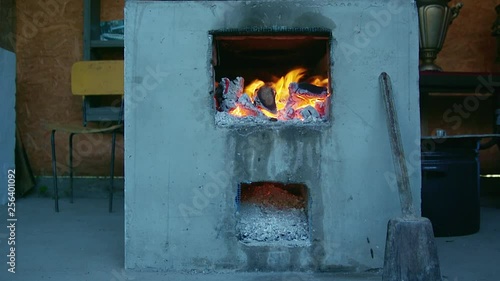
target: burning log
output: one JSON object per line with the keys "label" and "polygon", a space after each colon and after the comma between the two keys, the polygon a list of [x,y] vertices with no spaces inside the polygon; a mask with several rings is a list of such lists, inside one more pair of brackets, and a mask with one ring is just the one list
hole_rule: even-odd
{"label": "burning log", "polygon": [[253,109],[258,110],[253,103],[251,99],[248,95],[247,93],[243,93],[238,100],[238,104],[239,103],[246,107],[251,108],[255,108]]}
{"label": "burning log", "polygon": [[298,89],[303,90],[301,91],[306,91],[310,94],[322,95],[326,95],[327,93],[327,88],[325,87],[318,86],[308,83],[298,83]]}
{"label": "burning log", "polygon": [[257,92],[257,96],[255,102],[257,106],[261,106],[270,111],[273,113],[277,113],[276,103],[275,101],[276,93],[275,89],[270,86],[266,85],[260,87]]}
{"label": "burning log", "polygon": [[324,103],[327,101],[328,95],[327,87],[320,87],[307,83],[289,83],[289,97],[284,112],[281,116],[287,120],[296,119],[306,119],[308,118],[319,119],[325,116],[325,107]]}
{"label": "burning log", "polygon": [[221,111],[221,107],[223,100],[223,88],[221,83],[216,82],[215,86],[214,97],[215,103],[217,110]]}
{"label": "burning log", "polygon": [[244,79],[241,77],[237,77],[234,81],[227,78],[222,78],[217,91],[216,92],[216,98],[220,98],[220,110],[228,112],[236,108],[238,99],[240,98],[243,93],[244,85]]}
{"label": "burning log", "polygon": [[312,96],[325,97],[329,94],[326,87],[320,87],[312,84],[306,83],[290,83],[289,85],[289,89],[290,95],[301,95]]}
{"label": "burning log", "polygon": [[263,116],[262,112],[255,106],[248,94],[244,93],[238,98],[237,104],[236,102],[236,107],[230,110],[229,113],[240,117],[247,116]]}

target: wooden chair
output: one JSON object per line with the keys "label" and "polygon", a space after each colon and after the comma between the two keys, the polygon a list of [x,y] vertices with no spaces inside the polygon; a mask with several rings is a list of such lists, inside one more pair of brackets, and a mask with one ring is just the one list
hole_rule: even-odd
{"label": "wooden chair", "polygon": [[[73,136],[80,134],[103,134],[108,133],[112,134],[109,197],[109,212],[112,212],[114,180],[115,145],[117,132],[123,128],[123,104],[124,82],[124,67],[123,60],[119,61],[81,61],[76,63],[72,66],[71,77],[71,87],[73,95],[82,96],[83,100],[83,125],[61,124],[46,124],[51,131],[51,142],[55,205],[55,211],[59,212],[59,199],[57,177],[57,166],[55,140],[55,135],[57,131],[69,134],[69,166],[70,188],[70,202],[73,203]],[[110,95],[122,95],[121,101],[119,106],[108,106],[92,107],[88,101],[89,97],[104,96]],[[87,121],[105,121],[109,122],[108,126],[104,127],[87,126]]]}

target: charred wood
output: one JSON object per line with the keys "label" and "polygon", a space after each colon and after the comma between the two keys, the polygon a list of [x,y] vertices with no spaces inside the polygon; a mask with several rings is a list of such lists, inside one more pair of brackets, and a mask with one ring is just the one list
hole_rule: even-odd
{"label": "charred wood", "polygon": [[321,87],[308,83],[290,83],[289,86],[289,90],[291,95],[294,94],[300,95],[319,96],[327,96],[328,92],[326,87]]}
{"label": "charred wood", "polygon": [[[237,101],[239,97],[243,94],[244,86],[244,79],[241,77],[237,77],[234,81],[227,78],[222,78],[219,85],[222,89],[222,100],[220,103],[220,110],[227,112],[237,107]],[[221,94],[218,94],[216,89],[216,96]]]}
{"label": "charred wood", "polygon": [[257,92],[256,103],[259,107],[259,105],[270,111],[274,113],[278,112],[277,111],[275,100],[276,94],[275,90],[271,87],[266,85],[261,87],[260,87]]}

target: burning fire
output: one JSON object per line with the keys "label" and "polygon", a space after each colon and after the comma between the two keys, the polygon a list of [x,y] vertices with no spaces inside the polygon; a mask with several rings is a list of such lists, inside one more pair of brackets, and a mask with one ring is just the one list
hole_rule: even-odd
{"label": "burning fire", "polygon": [[[234,104],[229,105],[227,110],[231,115],[239,117],[264,115],[270,118],[274,118],[279,120],[304,119],[309,116],[320,118],[324,117],[326,113],[326,108],[329,95],[327,88],[328,86],[328,78],[317,76],[311,77],[305,84],[301,81],[307,70],[303,68],[297,68],[290,71],[284,76],[280,78],[276,78],[271,82],[265,82],[261,80],[254,80],[241,91],[237,91],[234,98]],[[230,88],[228,84],[226,88]],[[237,84],[233,81],[234,85]]]}

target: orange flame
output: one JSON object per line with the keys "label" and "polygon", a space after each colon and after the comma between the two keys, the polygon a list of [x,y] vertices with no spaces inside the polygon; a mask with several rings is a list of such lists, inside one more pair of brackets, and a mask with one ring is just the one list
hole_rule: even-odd
{"label": "orange flame", "polygon": [[[257,79],[253,81],[244,89],[244,93],[247,93],[253,103],[256,100],[258,89],[265,85],[272,87],[276,93],[275,99],[276,107],[278,113],[271,112],[264,108],[258,108],[262,113],[268,117],[284,120],[283,111],[287,106],[287,104],[293,103],[292,107],[295,112],[300,109],[310,106],[314,107],[320,115],[324,115],[325,111],[324,106],[328,99],[328,96],[298,95],[290,99],[289,86],[292,83],[298,83],[304,77],[307,70],[304,68],[296,68],[287,73],[286,75],[280,78],[275,78],[273,82],[267,83]],[[248,109],[238,104],[236,108],[232,109],[229,113],[235,116],[241,117],[248,116],[256,116],[256,112]],[[315,76],[310,78],[308,82],[313,85],[320,87],[328,87],[328,78],[317,76]],[[294,114],[293,118],[303,119],[301,115]]]}
{"label": "orange flame", "polygon": [[[277,110],[279,111],[285,108],[287,102],[289,97],[288,87],[290,83],[297,82],[305,75],[306,69],[302,68],[296,68],[287,73],[285,76],[275,80],[277,81],[272,82],[267,84],[276,90],[276,94],[276,98],[275,98]],[[262,81],[257,79],[252,82],[246,87],[245,86],[244,92],[248,94],[254,102],[258,89],[266,84]],[[263,113],[269,117],[277,117],[274,114],[268,111]],[[275,116],[269,116],[273,114]]]}
{"label": "orange flame", "polygon": [[313,76],[315,77],[311,77],[309,83],[319,87],[328,87],[328,78],[323,78],[320,76]]}
{"label": "orange flame", "polygon": [[237,104],[236,108],[231,109],[229,112],[230,114],[238,117],[253,116],[257,116],[257,113],[251,110],[244,107],[240,104]]}

